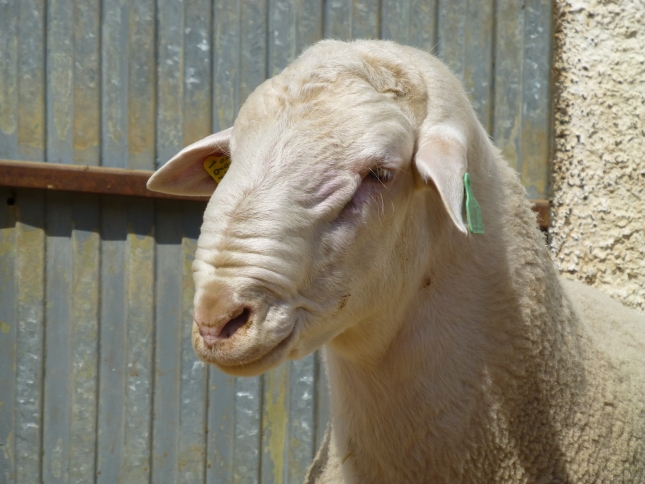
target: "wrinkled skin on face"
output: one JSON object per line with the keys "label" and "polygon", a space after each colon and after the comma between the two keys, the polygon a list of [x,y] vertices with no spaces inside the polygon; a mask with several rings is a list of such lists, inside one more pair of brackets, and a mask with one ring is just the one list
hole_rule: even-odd
{"label": "wrinkled skin on face", "polygon": [[[410,296],[409,287],[421,286],[428,260],[429,226],[450,227],[451,233],[464,232],[461,209],[466,140],[459,138],[445,106],[469,106],[465,99],[451,99],[448,94],[428,103],[428,81],[389,52],[366,52],[350,55],[325,52],[336,48],[333,43],[320,43],[279,75],[260,86],[243,105],[232,131],[216,135],[193,155],[188,147],[154,176],[148,186],[156,190],[163,175],[169,180],[163,189],[190,191],[181,175],[170,172],[192,157],[199,161],[187,171],[203,173],[200,162],[220,144],[230,151],[232,164],[207,205],[193,268],[196,292],[192,342],[198,357],[233,375],[257,375],[290,358],[301,358],[328,342],[331,348],[354,361],[377,359],[399,327],[389,321],[401,321]],[[437,160],[453,162],[454,171],[433,168]],[[436,78],[457,82],[443,71]],[[428,210],[428,205],[445,206],[448,210]],[[200,190],[214,182],[201,179]],[[444,88],[445,92],[461,93],[460,89]],[[446,69],[438,61],[435,69]]]}
{"label": "wrinkled skin on face", "polygon": [[[392,101],[386,109],[356,102],[352,113],[365,119],[370,130],[362,133],[350,115],[321,132],[315,119],[292,120],[287,109],[282,118],[253,131],[253,135],[234,139],[231,150],[233,165],[215,192],[207,208],[194,264],[195,296],[195,318],[203,325],[216,325],[235,316],[240,307],[249,308],[249,321],[230,337],[207,345],[196,322],[193,327],[193,344],[198,356],[230,373],[244,375],[262,373],[287,358],[301,358],[351,328],[382,316],[395,297],[390,288],[403,286],[405,248],[404,229],[408,224],[405,209],[414,190],[414,180],[410,164],[414,141],[410,125]],[[285,135],[285,126],[290,126],[289,134]]]}

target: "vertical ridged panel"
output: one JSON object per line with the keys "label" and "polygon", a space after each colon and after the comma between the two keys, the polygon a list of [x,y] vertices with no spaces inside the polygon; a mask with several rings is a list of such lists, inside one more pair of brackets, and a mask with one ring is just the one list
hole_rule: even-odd
{"label": "vertical ridged panel", "polygon": [[242,2],[240,11],[241,21],[240,79],[239,102],[241,106],[251,92],[267,78],[267,69],[267,0],[257,0],[253,2]]}
{"label": "vertical ridged panel", "polygon": [[73,136],[73,95],[74,41],[73,37],[74,27],[74,5],[73,0],[49,0],[48,7],[47,30],[47,111],[47,157],[49,162],[62,163],[71,163],[73,159],[73,148],[72,144]]}
{"label": "vertical ridged panel", "polygon": [[[44,198],[42,193],[29,190],[3,190],[1,199],[3,216],[0,225],[3,239],[13,241],[13,249],[0,248],[0,263],[6,266],[0,273],[11,282],[9,286],[3,285],[0,292],[14,289],[12,303],[0,302],[0,321],[9,324],[9,328],[0,323],[1,352],[3,357],[12,359],[12,364],[0,363],[0,379],[6,379],[3,369],[13,372],[11,381],[0,383],[3,393],[0,409],[0,476],[8,482],[30,483],[42,481],[42,398],[44,354],[44,281],[45,261]],[[1,3],[0,8],[0,157],[41,161],[45,159],[45,16],[46,8],[43,0],[15,0]],[[15,319],[9,322],[3,321],[13,310]],[[12,347],[11,351],[5,352],[5,346]]]}
{"label": "vertical ridged panel", "polygon": [[101,294],[100,329],[99,398],[98,411],[97,482],[108,484],[120,480],[124,453],[123,444],[125,429],[124,425],[127,360],[127,343],[126,290],[123,271],[126,266],[125,248],[127,235],[127,199],[113,197],[103,197],[101,204],[101,263],[100,274]]}
{"label": "vertical ridged panel", "polygon": [[315,394],[314,401],[314,407],[315,429],[314,435],[315,443],[315,449],[319,448],[322,442],[330,415],[330,404],[328,383],[325,370],[324,363],[323,350],[320,350],[315,353],[314,368],[314,376],[315,380],[314,387]]}
{"label": "vertical ridged panel", "polygon": [[[150,457],[151,441],[153,376],[152,355],[153,356],[155,264],[154,224],[155,214],[153,200],[131,199],[127,207],[127,241],[125,251],[126,316],[127,320],[126,338],[127,346],[127,365],[125,377],[124,402],[124,422],[123,441],[116,444],[123,446],[123,456],[120,474],[123,482],[148,482],[150,474]],[[146,146],[144,152],[151,153],[152,147]],[[152,164],[154,159],[150,155],[146,163]]]}
{"label": "vertical ridged panel", "polygon": [[209,375],[208,390],[208,413],[207,456],[206,460],[207,470],[207,476],[206,483],[211,484],[230,484],[234,482],[233,475],[235,436],[235,395],[236,379],[217,370],[213,365],[208,368]]}
{"label": "vertical ridged panel", "polygon": [[468,4],[468,0],[438,0],[438,37],[437,54],[450,68],[455,75],[463,82],[465,70],[465,51],[466,33],[465,33]]}
{"label": "vertical ridged panel", "polygon": [[18,96],[18,27],[19,17],[18,0],[0,2],[0,158],[16,159],[17,134]]}
{"label": "vertical ridged panel", "polygon": [[73,7],[73,36],[74,48],[72,94],[73,123],[71,128],[73,133],[73,160],[74,164],[91,165],[99,165],[100,127],[100,0],[75,0]]}
{"label": "vertical ridged panel", "polygon": [[526,188],[529,198],[548,198],[548,185],[550,145],[550,107],[551,77],[549,68],[551,64],[551,14],[552,2],[548,0],[526,0],[525,5],[524,61],[522,94],[523,102],[522,112],[521,145],[521,161],[520,170],[522,182]]}
{"label": "vertical ridged panel", "polygon": [[[151,448],[153,373],[154,320],[155,308],[154,288],[155,264],[154,224],[155,216],[154,201],[133,199],[128,201],[125,217],[127,218],[127,237],[120,250],[124,251],[125,265],[123,274],[126,294],[127,326],[125,330],[127,345],[126,354],[127,368],[123,367],[125,384],[123,400],[124,428],[122,440],[116,444],[123,447],[120,474],[124,482],[145,482],[149,480],[151,471]],[[127,46],[127,65],[123,72],[126,92],[122,94],[126,100],[124,105],[125,113],[121,118],[127,132],[127,167],[135,169],[154,169],[156,111],[155,2],[151,0],[137,0],[128,3]]]}
{"label": "vertical ridged panel", "polygon": [[285,454],[288,437],[288,418],[290,390],[290,364],[288,362],[268,371],[263,377],[263,391],[261,447],[262,454],[261,459],[261,468],[260,483],[282,484],[285,480],[285,476],[287,472]]}
{"label": "vertical ridged panel", "polygon": [[154,389],[153,410],[152,482],[161,484],[169,482],[178,482],[178,437],[180,430],[180,396],[182,317],[183,258],[182,253],[182,204],[176,202],[157,202],[155,226],[156,230],[156,274],[155,313],[156,325],[155,332]]}
{"label": "vertical ridged panel", "polygon": [[212,5],[210,0],[185,0],[185,15],[186,21],[184,47],[185,51],[184,56],[184,106],[183,145],[186,146],[211,134],[212,112],[212,87],[211,83],[212,67],[211,63],[212,21]]}
{"label": "vertical ridged panel", "polygon": [[18,338],[16,380],[16,398],[19,403],[15,414],[15,457],[17,473],[17,483],[29,484],[41,481],[41,467],[42,445],[41,437],[42,421],[42,392],[44,348],[45,256],[45,229],[44,195],[41,191],[21,190],[16,192],[15,201],[18,207],[18,219],[16,227],[17,265],[16,277],[18,292],[17,308],[18,312]]}
{"label": "vertical ridged panel", "polygon": [[404,44],[408,44],[410,35],[410,25],[411,19],[410,4],[410,0],[403,0],[392,2],[384,2],[382,7],[381,39],[392,40]]}
{"label": "vertical ridged panel", "polygon": [[269,0],[268,21],[268,28],[269,32],[268,41],[268,77],[274,76],[280,72],[295,58],[296,52],[295,32],[296,22],[296,0]]}
{"label": "vertical ridged panel", "polygon": [[437,41],[437,34],[436,30],[437,24],[437,0],[430,1],[422,0],[402,0],[382,3],[381,24],[381,38],[416,47],[429,52],[434,52]]}
{"label": "vertical ridged panel", "polygon": [[213,61],[213,116],[212,129],[214,133],[232,126],[239,106],[240,50],[241,41],[240,0],[213,0]]}
{"label": "vertical ridged panel", "polygon": [[497,27],[496,31],[494,121],[492,135],[504,158],[514,169],[518,170],[520,159],[520,134],[522,114],[522,73],[524,49],[524,29],[523,0],[497,0],[496,7],[496,17]]}
{"label": "vertical ridged panel", "polygon": [[[108,354],[119,358],[119,362],[102,358],[101,377],[101,391],[111,392],[106,404],[101,397],[99,412],[99,437],[98,452],[99,482],[111,482],[118,478],[125,482],[148,481],[150,476],[153,374],[154,292],[154,205],[153,201],[133,199],[120,203],[106,196],[103,201],[104,230],[110,230],[104,217],[111,217],[113,235],[103,234],[110,258],[122,264],[118,272],[102,271],[103,292],[106,298],[118,293],[123,300],[118,310],[103,309],[102,332],[120,345],[119,351]],[[103,72],[102,105],[102,161],[104,165],[143,169],[154,169],[156,112],[155,1],[151,0],[137,0],[130,2],[107,0],[103,6],[103,33],[102,52]],[[119,428],[103,428],[111,421]],[[115,324],[111,319],[117,315],[121,319]]]}
{"label": "vertical ridged panel", "polygon": [[380,36],[380,19],[379,2],[367,0],[352,0],[351,31],[352,37],[356,39],[378,39]]}
{"label": "vertical ridged panel", "polygon": [[492,60],[494,32],[494,21],[493,0],[478,0],[476,9],[470,3],[467,13],[465,33],[465,55],[464,84],[479,120],[486,130],[490,131],[492,111],[492,89],[493,79],[492,74],[493,64]]}
{"label": "vertical ridged panel", "polygon": [[350,40],[352,36],[352,20],[353,5],[352,0],[328,0],[323,4],[325,5],[324,18],[324,37],[339,40]]}
{"label": "vertical ridged panel", "polygon": [[[72,315],[71,296],[73,289],[73,253],[71,242],[73,222],[71,193],[49,193],[46,198],[46,222],[47,236],[46,269],[46,337],[43,436],[44,451],[43,477],[46,482],[64,483],[69,481],[71,406],[71,321]],[[48,4],[47,33],[47,156],[49,161],[59,163],[72,163],[72,86],[73,42],[71,38],[72,26],[72,0],[53,0]]]}
{"label": "vertical ridged panel", "polygon": [[296,40],[296,55],[298,55],[306,48],[317,42],[323,38],[323,20],[324,12],[323,8],[324,0],[296,0],[296,30],[295,34]]}
{"label": "vertical ridged panel", "polygon": [[[155,209],[153,200],[130,199],[127,206],[127,238],[122,247],[126,263],[123,276],[125,281],[127,325],[125,330],[127,345],[124,396],[124,429],[121,442],[116,443],[123,448],[120,474],[123,482],[148,482],[151,474],[151,446],[153,385],[154,377],[153,359],[155,308],[155,246],[154,239]],[[152,0],[134,0],[128,2],[127,19],[127,66],[123,72],[127,93],[122,94],[126,100],[126,114],[121,118],[127,132],[127,167],[134,169],[155,169],[156,91],[156,2]]]}
{"label": "vertical ridged panel", "polygon": [[181,309],[181,339],[177,341],[181,347],[181,376],[180,399],[177,403],[180,410],[179,423],[178,472],[177,483],[203,483],[206,472],[206,444],[207,386],[208,370],[206,365],[197,359],[193,351],[191,342],[194,288],[192,280],[192,267],[202,216],[202,205],[185,202],[182,216],[183,222],[183,237],[181,245],[182,254],[181,293],[182,298]]}
{"label": "vertical ridged panel", "polygon": [[235,384],[235,406],[234,410],[235,434],[233,461],[233,483],[238,484],[251,484],[259,482],[260,471],[261,435],[260,431],[261,421],[261,399],[262,393],[261,376],[252,378],[237,378]]}
{"label": "vertical ridged panel", "polygon": [[[48,300],[46,361],[57,367],[55,372],[45,372],[44,419],[45,462],[44,477],[63,482],[86,482],[94,477],[95,446],[98,309],[98,266],[99,240],[98,233],[99,205],[96,197],[51,194],[47,199],[48,238],[47,243],[47,294],[53,294]],[[71,0],[53,0],[48,4],[47,33],[47,76],[52,81],[47,83],[47,152],[49,161],[63,163],[79,162],[98,166],[98,2],[75,3]]]}
{"label": "vertical ridged panel", "polygon": [[290,362],[290,392],[288,404],[288,422],[286,446],[285,483],[294,484],[303,482],[314,455],[315,445],[315,407],[314,403],[315,389],[315,355],[311,354],[298,361]]}
{"label": "vertical ridged panel", "polygon": [[0,188],[0,386],[2,390],[0,394],[0,479],[4,482],[15,482],[17,471],[15,455],[16,451],[15,440],[17,431],[15,417],[16,393],[17,340],[18,336],[17,297],[16,276],[17,272],[16,235],[16,216],[17,208],[15,204],[11,205],[6,202],[14,199],[10,189]]}
{"label": "vertical ridged panel", "polygon": [[409,45],[436,54],[437,48],[437,4],[440,0],[410,0],[410,16],[409,39]]}
{"label": "vertical ridged panel", "polygon": [[184,136],[183,124],[184,68],[184,28],[189,26],[185,26],[184,15],[184,0],[157,0],[157,38],[158,42],[157,49],[158,80],[157,85],[158,92],[156,144],[157,148],[157,163],[159,167],[175,155],[183,146]]}
{"label": "vertical ridged panel", "polygon": [[[104,196],[101,202],[101,268],[99,281],[101,300],[99,343],[100,341],[98,424],[99,431],[96,449],[97,482],[106,484],[120,479],[122,470],[128,468],[124,463],[125,450],[124,445],[126,428],[124,428],[126,400],[129,396],[126,389],[128,327],[126,302],[127,240],[127,201]],[[101,35],[101,165],[113,167],[128,167],[128,49],[130,14],[126,4],[117,0],[106,0],[102,2]]]}
{"label": "vertical ridged panel", "polygon": [[156,113],[157,109],[156,68],[156,48],[155,44],[156,0],[129,0],[127,46],[127,76],[128,81],[127,90],[127,116],[128,168],[150,170],[154,169]]}
{"label": "vertical ridged panel", "polygon": [[[72,273],[70,353],[70,376],[71,380],[69,482],[84,483],[92,480],[95,473],[96,426],[98,353],[99,261],[100,244],[99,231],[99,220],[100,207],[98,197],[89,195],[83,195],[74,197],[72,209],[73,227],[71,240],[72,262]],[[48,352],[58,350],[49,346]]]}
{"label": "vertical ridged panel", "polygon": [[102,4],[101,49],[101,162],[103,166],[127,168],[127,160],[128,124],[127,120],[128,84],[128,25],[130,21],[124,0],[103,0]]}
{"label": "vertical ridged panel", "polygon": [[45,13],[47,9],[44,0],[19,0],[18,51],[19,55],[18,62],[18,127],[18,143],[16,151],[17,158],[22,160],[45,161],[45,86],[46,82],[45,61]]}
{"label": "vertical ridged panel", "polygon": [[67,482],[69,478],[70,442],[71,359],[70,354],[72,350],[70,343],[72,310],[70,300],[73,290],[72,282],[73,254],[70,239],[73,226],[72,205],[71,195],[66,193],[48,193],[46,199],[46,228],[47,232],[46,281],[46,320],[45,339],[46,349],[44,365],[45,366],[43,432],[43,478],[45,482],[60,483]]}

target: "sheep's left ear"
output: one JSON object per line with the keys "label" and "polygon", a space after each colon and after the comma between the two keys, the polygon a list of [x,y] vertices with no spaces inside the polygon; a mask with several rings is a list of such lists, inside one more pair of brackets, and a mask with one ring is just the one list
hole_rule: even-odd
{"label": "sheep's left ear", "polygon": [[428,133],[420,137],[417,151],[414,158],[415,167],[421,179],[425,184],[434,183],[440,195],[446,210],[454,224],[466,236],[468,232],[463,215],[464,191],[464,175],[467,170],[467,152],[465,140],[452,128],[446,129],[433,129]]}
{"label": "sheep's left ear", "polygon": [[204,162],[208,157],[221,158],[230,156],[230,142],[232,127],[222,131],[209,136],[186,147],[152,175],[147,182],[147,188],[152,191],[178,195],[193,196],[211,195],[214,191],[218,184],[213,177],[204,167]]}

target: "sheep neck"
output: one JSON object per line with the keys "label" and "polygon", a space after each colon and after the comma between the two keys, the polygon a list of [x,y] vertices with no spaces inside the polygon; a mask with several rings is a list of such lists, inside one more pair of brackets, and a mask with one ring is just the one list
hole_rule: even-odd
{"label": "sheep neck", "polygon": [[[385,476],[394,470],[393,480],[415,482],[418,476],[405,477],[405,469],[433,469],[437,476],[458,475],[466,459],[474,460],[481,449],[467,448],[474,436],[502,424],[491,421],[499,415],[499,405],[512,409],[525,408],[528,401],[539,402],[545,409],[556,399],[568,399],[566,392],[558,391],[549,376],[556,373],[549,365],[557,359],[560,367],[581,358],[570,354],[576,351],[576,341],[566,341],[559,325],[571,317],[548,317],[571,312],[569,304],[562,295],[555,270],[543,244],[542,236],[535,227],[535,218],[528,208],[520,189],[508,197],[517,201],[503,205],[516,208],[505,216],[500,208],[499,225],[491,224],[491,232],[499,234],[469,253],[473,259],[462,261],[470,266],[470,273],[452,269],[437,275],[435,288],[430,295],[420,290],[400,319],[378,322],[398,329],[377,361],[362,364],[327,347],[325,357],[331,390],[331,411],[336,452],[363,482],[388,482]],[[492,452],[486,456],[490,473],[499,466],[501,458]],[[579,369],[571,368],[559,374],[572,379],[579,377]],[[559,423],[539,421],[533,427],[557,426]],[[508,431],[500,426],[500,439],[519,437],[501,434]],[[540,343],[548,340],[547,355]],[[477,265],[476,258],[490,262]],[[514,241],[505,248],[502,243],[509,240]]]}
{"label": "sheep neck", "polygon": [[[328,348],[325,355],[332,392],[331,412],[338,454],[351,466],[360,463],[361,468],[356,470],[357,475],[365,476],[369,469],[378,469],[377,475],[383,476],[392,469],[419,468],[418,463],[409,463],[422,457],[416,454],[421,439],[425,442],[425,451],[436,456],[459,453],[458,448],[469,429],[474,410],[472,403],[482,401],[478,394],[476,376],[483,357],[473,340],[479,337],[480,331],[477,327],[482,321],[467,312],[447,314],[437,311],[436,300],[444,296],[437,290],[433,297],[422,302],[420,297],[410,306],[417,309],[409,311],[401,321],[382,321],[381,324],[402,328],[391,340],[388,349],[381,356],[380,361],[364,364],[347,358]],[[459,325],[468,328],[469,338],[463,340],[450,328]],[[436,449],[428,451],[428,442],[433,442]],[[442,345],[432,344],[441,339]],[[440,457],[432,466],[439,465]]]}

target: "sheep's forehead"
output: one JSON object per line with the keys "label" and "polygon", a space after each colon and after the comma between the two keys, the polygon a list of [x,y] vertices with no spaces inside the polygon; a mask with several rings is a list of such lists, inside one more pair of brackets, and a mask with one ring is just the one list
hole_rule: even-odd
{"label": "sheep's forehead", "polygon": [[245,104],[236,123],[232,155],[256,166],[269,166],[271,172],[279,176],[318,173],[333,169],[357,173],[364,169],[363,165],[371,160],[381,158],[411,144],[413,129],[409,121],[397,104],[389,98],[378,93],[365,82],[344,82],[327,85],[310,95],[297,96],[287,94],[295,89],[278,76],[256,91]]}

